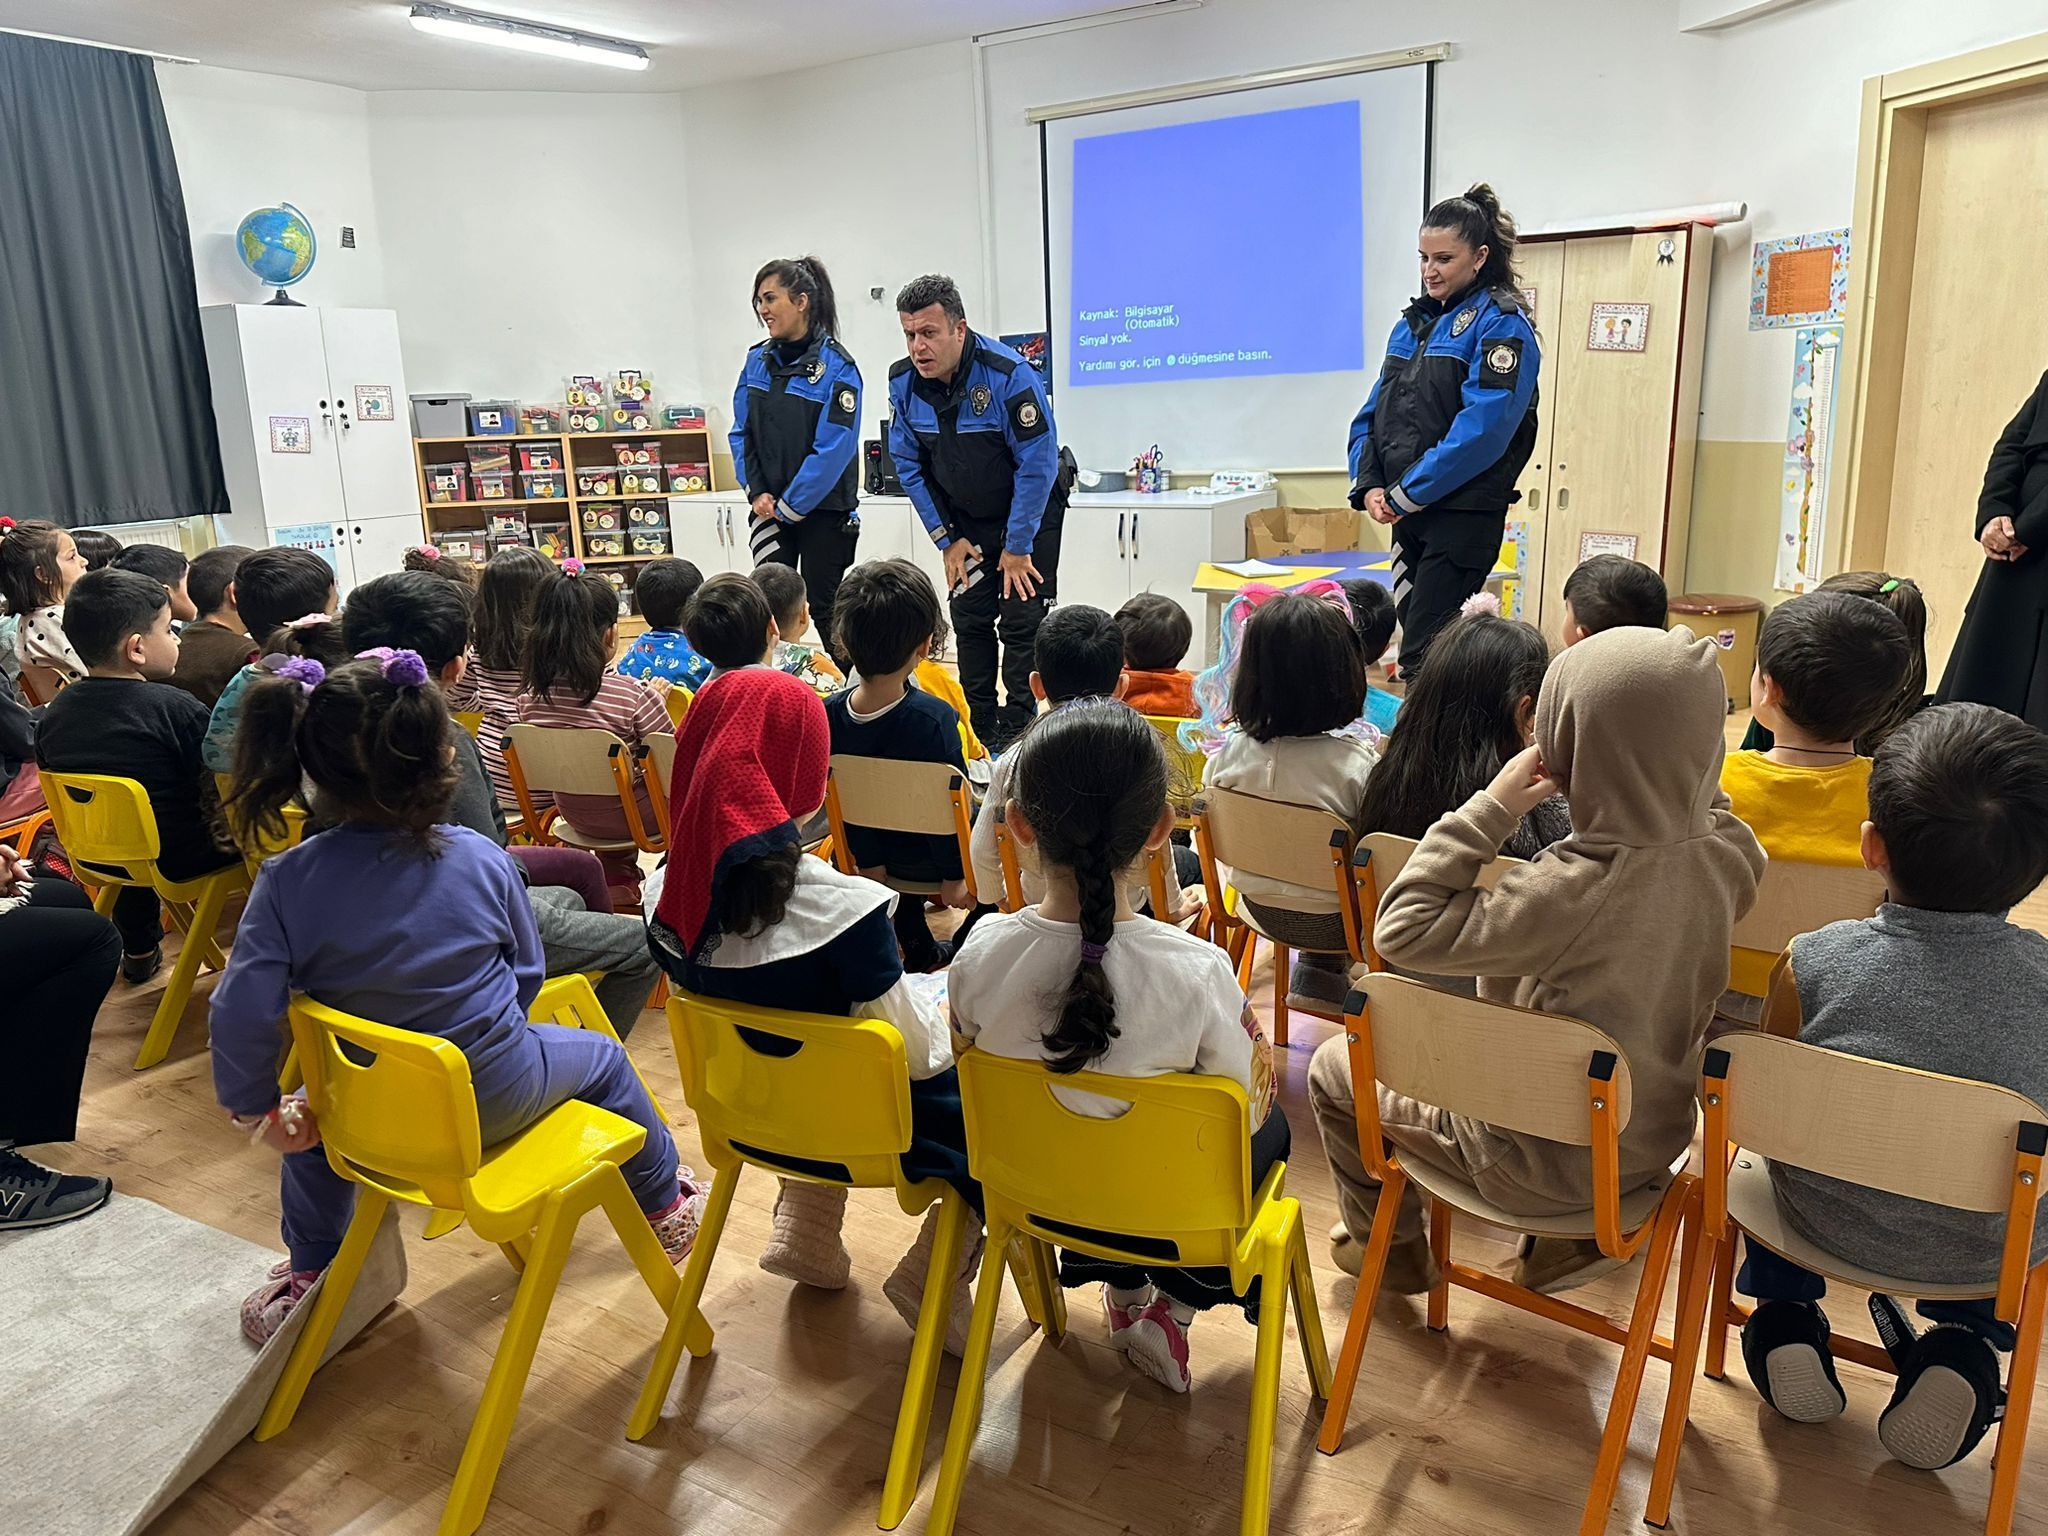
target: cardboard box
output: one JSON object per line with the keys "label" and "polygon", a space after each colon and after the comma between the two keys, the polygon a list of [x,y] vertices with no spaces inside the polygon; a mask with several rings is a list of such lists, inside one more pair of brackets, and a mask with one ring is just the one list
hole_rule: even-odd
{"label": "cardboard box", "polygon": [[1356,550],[1360,549],[1362,513],[1348,508],[1293,508],[1281,506],[1257,510],[1246,515],[1246,552],[1249,559]]}

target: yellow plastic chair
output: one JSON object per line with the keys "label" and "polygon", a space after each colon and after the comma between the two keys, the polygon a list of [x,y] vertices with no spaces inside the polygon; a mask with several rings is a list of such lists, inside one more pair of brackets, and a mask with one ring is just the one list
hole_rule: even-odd
{"label": "yellow plastic chair", "polygon": [[971,761],[989,758],[988,748],[979,740],[973,726],[970,708],[963,689],[956,676],[941,663],[929,657],[917,665],[913,680],[920,690],[947,703],[957,715],[964,760]]}
{"label": "yellow plastic chair", "polygon": [[677,684],[672,684],[665,692],[664,703],[673,725],[679,728],[682,724],[689,708],[694,700],[694,691]]}
{"label": "yellow plastic chair", "polygon": [[452,719],[473,738],[477,737],[482,727],[484,716],[482,711],[462,710],[464,711],[451,711]]}
{"label": "yellow plastic chair", "polygon": [[[263,863],[278,854],[298,845],[303,840],[310,813],[303,805],[292,802],[281,809],[283,831],[274,837],[254,828],[246,834],[231,827],[242,853],[252,881]],[[222,804],[226,804],[232,785],[232,775],[216,772],[214,779]]]}
{"label": "yellow plastic chair", "polygon": [[899,1161],[912,1136],[910,1082],[902,1038],[893,1026],[876,1020],[789,1013],[678,992],[666,1008],[686,1099],[695,1114],[706,1160],[716,1172],[706,1212],[628,1429],[629,1438],[640,1440],[655,1429],[684,1347],[701,1357],[711,1348],[712,1332],[700,1314],[701,1297],[743,1169],[750,1164],[778,1176],[855,1189],[893,1189],[904,1212],[916,1216],[937,1202],[940,1215],[882,1495],[879,1525],[894,1530],[915,1500],[936,1379],[949,1321],[952,1282],[973,1215],[965,1200],[943,1179],[908,1180]]}
{"label": "yellow plastic chair", "polygon": [[[1706,1376],[1721,1378],[1728,1330],[1749,1316],[1730,1300],[1739,1235],[1832,1280],[1871,1292],[1922,1299],[1963,1300],[1993,1295],[1997,1317],[2017,1327],[2004,1414],[1995,1443],[1986,1536],[2006,1536],[2011,1531],[2048,1314],[2048,1262],[2031,1262],[2045,1153],[2048,1149],[2048,1112],[2009,1088],[1857,1057],[1769,1034],[1740,1031],[1718,1037],[1704,1052],[1700,1094],[1705,1116],[1703,1218],[1681,1265],[1676,1354],[1645,1520],[1659,1529],[1667,1524],[1703,1326],[1707,1331]],[[1940,1206],[2005,1216],[1997,1285],[1942,1285],[1869,1271],[1848,1263],[1800,1235],[1777,1202],[1767,1168],[1770,1160]],[[1886,1351],[1838,1331],[1828,1340],[1831,1354],[1895,1376],[1898,1369]]]}
{"label": "yellow plastic chair", "polygon": [[323,1354],[388,1205],[394,1200],[466,1220],[479,1236],[501,1246],[521,1277],[438,1529],[441,1536],[468,1536],[482,1521],[549,1307],[580,1220],[601,1206],[656,1300],[666,1310],[679,1290],[675,1272],[619,1169],[644,1144],[645,1131],[619,1116],[572,1099],[495,1147],[483,1148],[468,1063],[459,1048],[444,1039],[363,1021],[299,995],[290,1006],[290,1025],[328,1162],[337,1174],[359,1186],[352,1222],[255,1432],[262,1442],[288,1429]]}
{"label": "yellow plastic chair", "polygon": [[80,877],[99,886],[94,905],[102,917],[109,914],[122,887],[153,889],[169,913],[174,927],[186,937],[134,1064],[137,1071],[155,1065],[166,1056],[202,962],[218,972],[227,961],[213,936],[229,896],[248,891],[251,872],[240,862],[192,880],[171,882],[155,866],[161,847],[156,819],[145,789],[131,778],[41,771],[47,805],[63,847]]}
{"label": "yellow plastic chair", "polygon": [[1885,897],[1886,877],[1881,873],[1858,867],[1836,866],[1770,859],[1759,882],[1756,900],[1750,911],[1733,926],[1731,949],[1759,951],[1773,955],[1782,954],[1793,938],[1836,922],[1871,917]]}
{"label": "yellow plastic chair", "polygon": [[[848,874],[860,872],[846,837],[846,826],[955,838],[965,883],[971,897],[975,896],[971,851],[971,792],[964,777],[946,764],[835,754],[829,762],[826,804],[836,866]],[[883,882],[899,892],[921,896],[937,894],[940,882],[902,880],[889,875]]]}
{"label": "yellow plastic chair", "polygon": [[[1052,1245],[1138,1265],[1226,1266],[1240,1295],[1257,1278],[1261,1292],[1240,1524],[1243,1536],[1258,1536],[1268,1528],[1273,1448],[1286,1311],[1291,1296],[1312,1391],[1326,1399],[1332,1381],[1297,1200],[1284,1196],[1286,1164],[1276,1163],[1258,1188],[1251,1185],[1249,1104],[1243,1089],[1229,1079],[1183,1074],[1134,1079],[1089,1072],[1054,1074],[1041,1062],[1015,1060],[969,1049],[958,1061],[972,1171],[983,1187],[988,1234],[965,1358],[927,1533],[939,1536],[952,1532],[980,1416],[1006,1252],[1013,1239],[1022,1239],[1027,1271],[1050,1300],[1045,1331],[1054,1341],[1065,1331]],[[1132,1108],[1113,1120],[1078,1114],[1060,1101],[1054,1089],[1082,1090],[1130,1102]]]}
{"label": "yellow plastic chair", "polygon": [[1182,830],[1192,830],[1194,802],[1203,789],[1208,755],[1199,749],[1184,746],[1179,739],[1179,728],[1188,722],[1178,717],[1145,714],[1145,719],[1161,737],[1170,766],[1169,797],[1176,810],[1176,825]]}

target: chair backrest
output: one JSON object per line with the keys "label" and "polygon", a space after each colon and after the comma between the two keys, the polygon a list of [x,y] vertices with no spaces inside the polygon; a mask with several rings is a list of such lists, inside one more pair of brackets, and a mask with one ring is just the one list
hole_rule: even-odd
{"label": "chair backrest", "polygon": [[1743,1031],[1717,1037],[1705,1053],[1710,1067],[1717,1052],[1726,1056],[1726,1139],[1753,1153],[1813,1172],[1944,1206],[1984,1212],[2006,1211],[2012,1194],[2015,1150],[2022,1124],[2048,1124],[2048,1112],[2011,1089],[1854,1056],[1785,1038]]}
{"label": "chair backrest", "polygon": [[445,1039],[369,1022],[296,994],[289,1007],[289,1021],[308,1096],[330,1162],[338,1171],[407,1201],[463,1210],[463,1183],[477,1172],[481,1159],[480,1126],[468,1063],[460,1049]]}
{"label": "chair backrest", "polygon": [[1298,886],[1343,892],[1331,854],[1333,840],[1340,840],[1348,862],[1353,839],[1348,824],[1326,810],[1273,801],[1239,791],[1212,787],[1205,790],[1196,812],[1203,822],[1207,844],[1215,860],[1231,869]]}
{"label": "chair backrest", "polygon": [[[1134,1079],[1091,1072],[1056,1074],[1043,1063],[969,1050],[958,1063],[972,1174],[981,1182],[990,1213],[1050,1241],[1141,1261],[1226,1264],[1252,1204],[1249,1107],[1243,1088],[1228,1079],[1187,1073]],[[1056,1089],[1087,1091],[1127,1102],[1131,1108],[1112,1120],[1078,1113],[1060,1100]]]}
{"label": "chair backrest", "polygon": [[504,746],[514,756],[529,791],[606,796],[616,795],[619,789],[611,758],[612,749],[626,750],[623,740],[608,730],[596,727],[546,727],[520,722],[508,727]]}
{"label": "chair backrest", "polygon": [[[1356,860],[1369,879],[1369,889],[1376,905],[1402,871],[1418,844],[1417,840],[1382,832],[1373,832],[1360,839]],[[1500,855],[1482,868],[1474,882],[1477,887],[1490,890],[1496,886],[1505,872],[1527,861]]]}
{"label": "chair backrest", "polygon": [[1758,888],[1756,900],[1749,913],[1735,925],[1731,939],[1733,947],[1778,953],[1795,937],[1841,920],[1871,917],[1884,897],[1885,876],[1867,869],[1772,860],[1768,862]]}
{"label": "chair backrest", "polygon": [[656,735],[647,739],[642,748],[643,762],[663,800],[667,801],[672,795],[672,779],[676,750],[676,738],[672,735]]}
{"label": "chair backrest", "polygon": [[64,673],[55,668],[43,664],[25,663],[20,668],[20,690],[27,704],[32,707],[48,704],[65,685],[68,680]]}
{"label": "chair backrest", "polygon": [[452,719],[473,738],[477,737],[481,729],[484,716],[482,711],[451,711]]}
{"label": "chair backrest", "polygon": [[956,828],[953,792],[963,787],[961,775],[946,764],[833,754],[830,773],[842,819],[848,824],[871,829],[942,836],[954,835]]}
{"label": "chair backrest", "polygon": [[673,725],[680,727],[690,706],[694,699],[694,691],[673,683],[666,691],[664,698],[665,707]]}
{"label": "chair backrest", "polygon": [[1602,1053],[1612,1057],[1612,1099],[1617,1132],[1627,1126],[1633,1110],[1630,1067],[1616,1042],[1601,1030],[1572,1018],[1454,995],[1389,973],[1369,973],[1358,983],[1368,999],[1374,1071],[1378,1081],[1399,1094],[1515,1132],[1579,1146],[1592,1146],[1594,1133],[1587,1089],[1589,1068]]}
{"label": "chair backrest", "polygon": [[153,865],[161,850],[154,810],[143,787],[133,779],[91,774],[61,773],[45,769],[40,774],[45,799],[60,841],[74,865],[105,880],[142,885],[151,884]]}
{"label": "chair backrest", "polygon": [[685,1098],[696,1117],[706,1157],[717,1168],[744,1161],[859,1187],[893,1187],[913,1132],[907,1058],[900,1032],[886,1022],[769,1009],[676,991],[667,1010]]}
{"label": "chair backrest", "polygon": [[[243,839],[237,831],[236,836],[247,867],[252,878],[264,861],[295,846],[303,840],[310,813],[303,805],[293,802],[281,808],[283,831],[275,837],[258,834]],[[233,780],[231,774],[215,773],[214,780],[220,800],[225,804],[232,790]]]}
{"label": "chair backrest", "polygon": [[1182,746],[1178,734],[1179,727],[1186,722],[1178,717],[1146,715],[1145,719],[1161,737],[1170,767],[1170,798],[1177,808],[1186,809],[1203,787],[1208,755],[1199,749]]}

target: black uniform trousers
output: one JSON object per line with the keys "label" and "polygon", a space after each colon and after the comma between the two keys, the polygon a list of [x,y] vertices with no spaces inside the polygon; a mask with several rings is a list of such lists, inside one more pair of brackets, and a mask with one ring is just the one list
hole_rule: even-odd
{"label": "black uniform trousers", "polygon": [[[1056,491],[1038,530],[1030,557],[1041,575],[1032,598],[1003,597],[999,563],[1004,547],[1005,523],[960,519],[951,532],[981,550],[982,577],[969,588],[950,597],[949,609],[954,631],[960,681],[977,735],[1004,734],[999,728],[1006,719],[1017,730],[1027,723],[1034,705],[1030,685],[1038,628],[1057,596],[1056,581],[1065,507],[1065,495]],[[1004,698],[999,709],[997,683],[999,671]]]}
{"label": "black uniform trousers", "polygon": [[814,637],[836,656],[838,652],[830,626],[837,591],[845,572],[854,562],[860,528],[857,512],[836,512],[820,510],[791,525],[750,516],[750,549],[755,564],[776,563],[798,569],[805,581]]}
{"label": "black uniform trousers", "polygon": [[73,1139],[83,1075],[96,1014],[111,985],[122,951],[114,925],[96,914],[80,887],[53,876],[36,878],[26,906],[0,914],[0,974],[9,977],[5,1040],[9,1069],[0,1075],[0,1142],[27,1146]]}
{"label": "black uniform trousers", "polygon": [[1429,645],[1441,628],[1458,614],[1461,604],[1481,590],[1498,559],[1506,516],[1478,513],[1425,511],[1400,518],[1392,527],[1394,597],[1401,634],[1399,665],[1404,682],[1420,671]]}

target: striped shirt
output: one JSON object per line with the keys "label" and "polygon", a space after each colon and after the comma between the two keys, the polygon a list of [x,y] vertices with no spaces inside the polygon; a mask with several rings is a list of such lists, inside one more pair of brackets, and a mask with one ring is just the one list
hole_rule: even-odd
{"label": "striped shirt", "polygon": [[450,711],[482,713],[477,740],[487,772],[501,807],[516,808],[516,799],[503,758],[502,741],[507,728],[520,718],[516,706],[525,686],[519,668],[491,668],[481,665],[473,648],[468,652],[468,665],[460,682],[447,694]]}
{"label": "striped shirt", "polygon": [[[532,692],[521,692],[516,703],[517,721],[552,728],[596,728],[608,730],[630,746],[638,746],[651,736],[675,733],[661,694],[647,683],[608,670],[602,675],[597,694],[585,705],[567,693],[544,700]],[[625,836],[626,826],[616,796],[568,795],[553,797],[562,814],[581,830],[600,836]],[[652,818],[643,794],[640,801],[643,818]]]}

